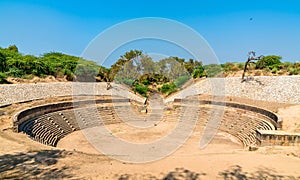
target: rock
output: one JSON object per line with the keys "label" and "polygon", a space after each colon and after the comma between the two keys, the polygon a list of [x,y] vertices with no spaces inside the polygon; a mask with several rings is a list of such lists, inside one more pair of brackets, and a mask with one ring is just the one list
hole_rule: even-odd
{"label": "rock", "polygon": [[256,146],[249,146],[249,151],[254,151],[258,150],[258,147]]}
{"label": "rock", "polygon": [[142,113],[147,113],[147,111],[148,113],[147,108],[144,108],[139,111]]}

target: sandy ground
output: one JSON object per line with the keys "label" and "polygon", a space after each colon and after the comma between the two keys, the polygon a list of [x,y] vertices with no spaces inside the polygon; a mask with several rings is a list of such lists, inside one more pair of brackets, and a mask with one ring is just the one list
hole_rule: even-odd
{"label": "sandy ground", "polygon": [[[249,151],[243,148],[241,144],[233,137],[220,131],[205,149],[199,149],[199,142],[201,138],[203,127],[197,126],[195,130],[188,140],[176,151],[172,154],[162,159],[152,162],[139,164],[129,163],[125,163],[111,158],[102,154],[90,145],[82,131],[77,131],[69,135],[60,141],[57,148],[46,146],[32,140],[24,134],[12,132],[12,122],[11,115],[23,108],[54,101],[69,100],[65,98],[51,99],[19,104],[14,105],[0,109],[5,115],[0,116],[0,178],[25,179],[39,178],[48,179],[58,178],[69,179],[170,179],[300,179],[300,146],[288,147],[282,146],[266,147],[262,147],[255,151]],[[167,134],[172,130],[176,122],[165,122],[159,124],[153,128],[146,130],[141,130],[132,128],[128,128],[126,124],[115,124],[107,126],[115,136],[133,142],[149,142]],[[300,120],[299,119],[300,106],[254,101],[245,99],[228,97],[227,100],[237,102],[263,107],[278,113],[282,118],[284,122],[284,128],[298,132]]]}
{"label": "sandy ground", "polygon": [[66,77],[59,78],[55,78],[54,76],[49,75],[44,78],[36,77],[38,76],[33,76],[29,79],[18,78],[8,77],[6,80],[11,83],[14,84],[31,83],[48,82],[69,82],[66,79]]}
{"label": "sandy ground", "polygon": [[[225,175],[237,171],[234,176],[246,175],[249,178],[261,178],[266,177],[271,179],[281,176],[300,177],[300,147],[267,147],[261,148],[257,151],[251,152],[243,148],[241,144],[233,137],[225,133],[219,132],[208,146],[204,149],[200,149],[199,144],[202,133],[195,131],[190,137],[186,143],[175,152],[169,156],[154,162],[139,164],[123,163],[117,160],[108,160],[110,163],[94,162],[95,169],[91,169],[90,165],[84,164],[80,165],[80,174],[88,173],[91,177],[96,178],[111,179],[122,176],[131,178],[128,179],[150,178],[152,176],[161,179],[167,176],[172,171],[183,176],[187,175],[183,171],[189,171],[199,175],[201,179],[223,179]],[[101,156],[101,152],[97,151],[87,140],[83,133],[78,131],[64,138],[58,145],[59,148],[71,151],[85,152],[91,156],[94,154]],[[114,133],[119,137],[132,142],[140,142],[142,138],[146,141],[150,139],[149,136],[158,138],[165,133],[158,134],[154,131],[146,133],[142,133],[138,131],[120,132]],[[120,125],[110,125],[109,129],[118,129]],[[160,129],[159,124],[156,129]],[[162,133],[165,127],[162,127]],[[189,179],[187,177],[183,179]]]}
{"label": "sandy ground", "polygon": [[283,129],[286,131],[291,132],[295,132],[300,133],[300,105],[294,105],[296,106],[292,106],[284,108],[279,109],[278,113],[280,117],[283,122]]}

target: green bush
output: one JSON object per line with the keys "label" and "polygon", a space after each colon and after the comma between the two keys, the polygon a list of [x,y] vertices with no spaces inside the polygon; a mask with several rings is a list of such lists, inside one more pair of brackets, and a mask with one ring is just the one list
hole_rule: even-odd
{"label": "green bush", "polygon": [[72,71],[68,69],[65,69],[64,72],[65,76],[66,74],[66,79],[69,81],[73,81],[75,77]]}
{"label": "green bush", "polygon": [[221,64],[222,69],[225,71],[232,71],[232,70],[235,65],[233,63],[229,62],[228,62],[224,64]]}
{"label": "green bush", "polygon": [[206,72],[203,67],[204,66],[199,66],[193,71],[192,76],[194,78],[198,78],[205,77],[206,76]]}
{"label": "green bush", "polygon": [[141,84],[148,85],[151,83],[148,79],[145,79],[141,82],[143,83]]}
{"label": "green bush", "polygon": [[6,77],[7,77],[5,73],[0,72],[0,84],[4,84],[8,83],[6,79]]}
{"label": "green bush", "polygon": [[278,70],[277,66],[276,68],[275,66],[271,71],[271,73],[275,74]]}
{"label": "green bush", "polygon": [[37,71],[39,70],[33,69],[31,72],[33,75],[40,76],[39,72]]}
{"label": "green bush", "polygon": [[222,70],[225,71],[229,72],[230,70],[231,72],[236,71],[243,70],[245,65],[245,63],[236,63],[228,62],[224,64],[221,64]]}
{"label": "green bush", "polygon": [[237,66],[239,70],[244,70],[245,63],[243,62],[239,62],[241,63],[236,63]]}
{"label": "green bush", "polygon": [[163,84],[163,85],[160,89],[161,92],[168,95],[176,91],[177,90],[176,86],[174,82],[169,83]]}
{"label": "green bush", "polygon": [[136,94],[136,92],[145,97],[147,97],[148,87],[142,84],[136,84],[133,88],[133,90]]}
{"label": "green bush", "polygon": [[287,69],[295,65],[294,64],[294,63],[289,62],[285,62],[283,63],[282,64],[283,68],[287,68]]}
{"label": "green bush", "polygon": [[7,76],[15,77],[19,77],[20,78],[24,75],[26,75],[23,73],[25,72],[19,69],[14,67],[15,68],[10,68],[8,72],[7,71]]}
{"label": "green bush", "polygon": [[142,74],[138,79],[139,82],[144,84],[145,85],[149,85],[154,83],[161,84],[167,82],[169,82],[169,79],[165,76],[160,74],[154,73],[156,74],[150,73],[146,74]]}
{"label": "green bush", "polygon": [[122,82],[127,85],[131,85],[136,81],[134,79],[126,78],[124,78]]}
{"label": "green bush", "polygon": [[114,80],[119,83],[128,85],[129,86],[134,85],[132,84],[136,81],[134,79],[128,78],[123,78],[116,76]]}
{"label": "green bush", "polygon": [[177,78],[174,82],[177,88],[181,88],[190,78],[190,76],[186,75],[185,76],[181,76]]}
{"label": "green bush", "polygon": [[209,77],[214,77],[220,74],[222,74],[223,71],[222,70],[221,66],[217,64],[208,64],[210,65],[205,65],[204,68],[206,72],[206,75]]}
{"label": "green bush", "polygon": [[289,75],[298,75],[299,73],[299,69],[295,68],[290,68],[288,69]]}

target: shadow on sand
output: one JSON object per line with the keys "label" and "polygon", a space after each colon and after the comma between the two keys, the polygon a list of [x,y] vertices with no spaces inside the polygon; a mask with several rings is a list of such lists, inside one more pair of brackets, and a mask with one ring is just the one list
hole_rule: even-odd
{"label": "shadow on sand", "polygon": [[[246,180],[250,179],[255,180],[264,180],[268,179],[283,180],[293,180],[300,179],[300,176],[298,177],[291,176],[281,175],[273,170],[267,168],[259,169],[257,171],[249,173],[250,172],[245,172],[243,171],[241,166],[237,165],[235,165],[222,172],[219,173],[217,178],[217,179],[232,180]],[[175,171],[170,172],[165,175],[163,175],[163,178],[159,178],[155,176],[148,174],[140,175],[142,174],[129,174],[117,175],[115,179],[124,180],[142,179],[159,180],[195,180],[206,179],[208,178],[206,173],[199,173],[193,172],[183,168],[176,168]]]}
{"label": "shadow on sand", "polygon": [[163,178],[159,178],[150,174],[129,174],[117,175],[117,178],[115,179],[122,180],[129,180],[138,179],[157,180],[182,180],[197,180],[206,175],[205,173],[199,173],[193,172],[189,170],[182,168],[176,168],[175,171],[172,171],[163,176]]}
{"label": "shadow on sand", "polygon": [[[65,173],[70,169],[66,166],[62,166],[58,168],[57,165],[58,160],[66,156],[71,154],[71,152],[64,151],[58,150],[44,150],[42,151],[35,151],[24,153],[12,154],[8,154],[0,156],[0,179],[67,179],[74,178],[72,174]],[[253,172],[249,172],[243,171],[242,167],[238,165],[234,165],[219,173],[217,178],[227,180],[238,180],[257,179],[261,180],[270,179],[276,179],[280,180],[291,179],[300,179],[300,175],[299,177],[283,175],[271,169],[265,168],[260,168]],[[182,168],[176,168],[175,170],[170,172],[166,174],[162,174],[159,178],[153,175],[149,174],[116,174],[114,179],[125,180],[137,179],[164,180],[177,180],[181,179],[188,180],[198,180],[203,178],[207,178],[208,174],[195,172]]]}
{"label": "shadow on sand", "polygon": [[55,150],[44,150],[42,151],[36,151],[24,153],[12,154],[7,154],[0,156],[0,179],[35,179],[33,178],[42,179],[52,179],[71,178],[71,175],[64,173],[68,168],[65,166],[58,168],[54,166],[57,164],[59,158],[63,158],[69,153],[65,151]]}
{"label": "shadow on sand", "polygon": [[277,172],[271,169],[265,168],[260,168],[254,172],[248,173],[250,172],[245,172],[243,171],[241,166],[237,165],[235,165],[224,171],[219,173],[220,176],[225,180],[246,180],[250,179],[257,180],[255,179],[262,180],[268,179],[289,180],[300,179],[300,176],[298,177],[291,176],[281,175]]}

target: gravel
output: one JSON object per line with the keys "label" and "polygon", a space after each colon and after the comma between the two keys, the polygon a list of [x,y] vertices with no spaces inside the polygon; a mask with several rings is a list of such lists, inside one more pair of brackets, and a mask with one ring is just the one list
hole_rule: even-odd
{"label": "gravel", "polygon": [[173,101],[174,98],[181,98],[197,94],[201,94],[222,95],[253,99],[258,100],[283,103],[298,104],[300,103],[300,76],[258,76],[249,78],[244,82],[241,82],[241,78],[237,77],[221,78],[208,78],[196,83],[193,85],[185,89],[181,92],[174,95],[170,97],[166,100],[168,102]]}
{"label": "gravel", "polygon": [[109,90],[106,89],[106,83],[84,83],[62,82],[56,82],[54,83],[38,83],[18,84],[0,85],[0,107],[3,106],[15,103],[33,100],[38,99],[56,97],[62,96],[81,95],[116,95],[136,100],[144,103],[144,99],[138,96],[128,92],[128,90],[121,86],[112,83],[112,88]]}

